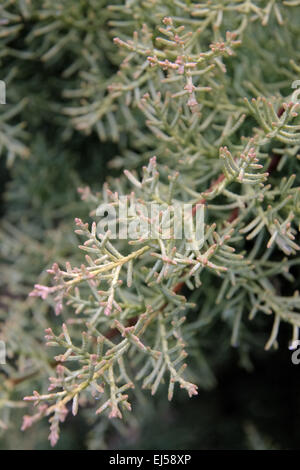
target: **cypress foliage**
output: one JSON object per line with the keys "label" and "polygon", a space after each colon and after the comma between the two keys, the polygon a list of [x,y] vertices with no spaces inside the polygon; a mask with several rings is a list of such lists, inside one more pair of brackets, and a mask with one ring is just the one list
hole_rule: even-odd
{"label": "cypress foliage", "polygon": [[[24,415],[22,430],[50,422],[50,444],[55,445],[59,439],[61,423],[78,413],[90,428],[83,440],[91,448],[103,448],[114,426],[124,437],[148,419],[155,399],[159,405],[185,392],[193,401],[200,390],[215,386],[215,369],[236,346],[242,366],[250,368],[250,351],[277,349],[282,324],[289,325],[290,342],[280,347],[295,349],[300,325],[299,267],[300,189],[299,155],[300,133],[299,100],[299,1],[247,0],[197,3],[190,1],[159,1],[39,0],[7,2],[0,6],[1,74],[6,86],[6,104],[0,105],[0,152],[9,177],[3,193],[4,214],[1,223],[0,339],[6,343],[7,363],[0,368],[0,427],[4,433],[19,424],[20,409]],[[261,439],[250,423],[245,429],[251,443]],[[177,223],[184,227],[184,233],[176,232]],[[116,221],[105,215],[117,212]],[[104,219],[107,232],[99,228]]]}

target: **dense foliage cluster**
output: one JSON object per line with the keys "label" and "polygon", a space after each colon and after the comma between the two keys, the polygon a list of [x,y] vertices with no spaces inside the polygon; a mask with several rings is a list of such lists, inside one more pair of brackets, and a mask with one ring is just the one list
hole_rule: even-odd
{"label": "dense foliage cluster", "polygon": [[[51,445],[58,443],[61,424],[69,414],[85,413],[89,428],[87,443],[92,448],[103,447],[111,425],[124,434],[138,427],[137,416],[143,416],[148,388],[153,396],[160,389],[162,401],[184,391],[191,397],[214,383],[213,364],[232,346],[238,346],[242,365],[249,365],[249,348],[261,348],[261,336],[265,341],[265,350],[276,349],[280,324],[290,324],[290,348],[297,339],[300,322],[300,298],[297,286],[300,216],[300,174],[299,169],[300,117],[297,88],[300,84],[300,1],[223,0],[198,3],[186,0],[127,0],[123,2],[99,0],[6,0],[0,5],[1,79],[6,82],[7,105],[0,105],[0,147],[4,179],[9,179],[3,194],[4,214],[1,223],[0,337],[7,346],[7,363],[0,370],[0,427],[5,434],[15,413],[23,412],[23,431],[49,418]],[[99,207],[115,208],[127,203],[126,218],[119,218],[115,226],[134,225],[138,235],[133,239],[98,232]],[[183,223],[185,205],[192,207],[187,224],[193,225],[199,209],[204,217],[202,238],[177,237],[172,227],[177,214]],[[150,220],[144,213],[157,203],[160,211]],[[251,319],[258,324],[259,338],[251,333]],[[104,181],[106,161],[111,176]],[[264,317],[272,317],[273,327],[264,321]],[[155,230],[145,229],[150,221]]]}

